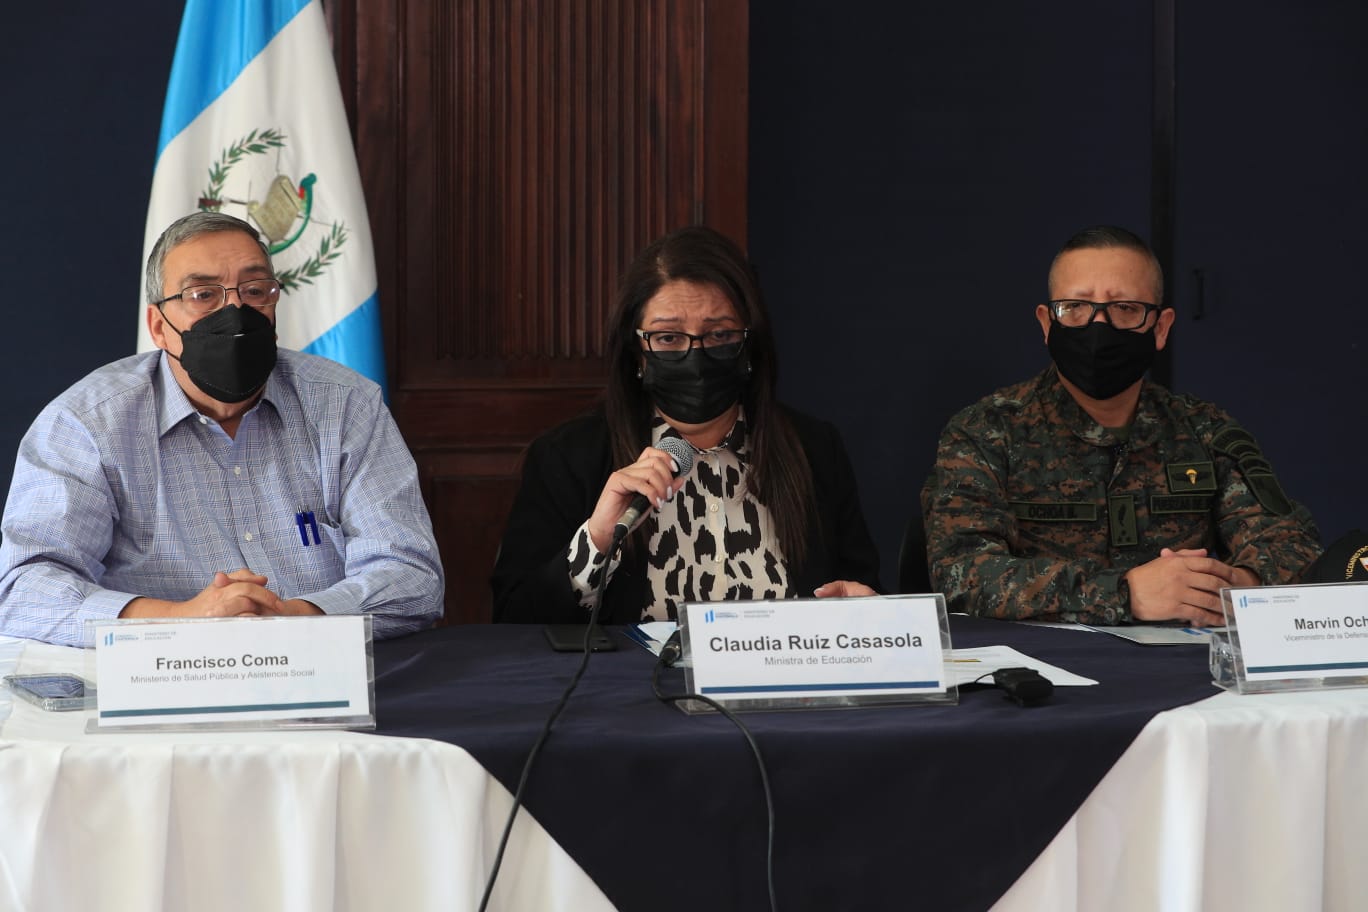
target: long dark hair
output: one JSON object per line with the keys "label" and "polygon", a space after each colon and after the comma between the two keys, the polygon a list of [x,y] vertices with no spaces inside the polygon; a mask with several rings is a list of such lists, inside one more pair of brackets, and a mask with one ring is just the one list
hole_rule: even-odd
{"label": "long dark hair", "polygon": [[622,278],[608,336],[609,375],[606,394],[606,413],[615,465],[629,465],[650,441],[650,423],[654,408],[637,375],[642,351],[636,333],[644,306],[667,282],[682,280],[713,286],[728,296],[744,326],[749,330],[745,354],[751,369],[742,401],[746,416],[749,490],[768,509],[786,560],[791,565],[802,560],[807,550],[806,519],[814,501],[812,471],[791,422],[776,400],[777,367],[773,336],[753,271],[741,249],[724,235],[701,225],[676,230],[647,246],[630,265]]}

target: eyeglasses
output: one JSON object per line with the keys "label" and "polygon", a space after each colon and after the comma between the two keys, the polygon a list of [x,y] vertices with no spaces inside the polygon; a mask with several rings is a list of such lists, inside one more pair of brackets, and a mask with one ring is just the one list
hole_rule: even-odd
{"label": "eyeglasses", "polygon": [[1116,329],[1125,330],[1138,329],[1144,325],[1151,314],[1162,309],[1159,305],[1136,301],[1126,301],[1096,302],[1084,300],[1066,299],[1048,302],[1052,319],[1067,327],[1082,327],[1092,322],[1099,310],[1105,313],[1107,322]]}
{"label": "eyeglasses", "polygon": [[201,285],[189,286],[179,293],[155,302],[159,307],[168,301],[179,299],[187,310],[198,319],[217,311],[226,305],[228,291],[236,291],[241,303],[259,310],[266,310],[277,304],[281,289],[277,279],[271,278],[247,281],[231,288],[218,285]]}
{"label": "eyeglasses", "polygon": [[663,360],[683,360],[696,343],[707,356],[720,360],[732,360],[739,356],[748,336],[748,329],[718,329],[699,335],[672,330],[645,331],[637,328],[636,334],[645,341],[652,354]]}

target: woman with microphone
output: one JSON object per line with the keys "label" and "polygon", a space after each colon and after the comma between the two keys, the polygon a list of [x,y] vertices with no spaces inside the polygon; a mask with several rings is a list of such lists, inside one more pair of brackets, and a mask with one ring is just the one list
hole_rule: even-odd
{"label": "woman with microphone", "polygon": [[[537,438],[525,455],[522,484],[513,505],[492,578],[496,622],[587,622],[603,573],[609,574],[599,621],[611,624],[673,619],[684,602],[870,595],[878,585],[878,559],[861,513],[853,472],[836,428],[783,406],[775,398],[776,368],[773,338],[753,273],[740,249],[723,235],[702,226],[672,232],[641,251],[624,276],[609,330],[610,371],[604,405]],[[635,500],[645,509],[610,562],[615,530]]]}

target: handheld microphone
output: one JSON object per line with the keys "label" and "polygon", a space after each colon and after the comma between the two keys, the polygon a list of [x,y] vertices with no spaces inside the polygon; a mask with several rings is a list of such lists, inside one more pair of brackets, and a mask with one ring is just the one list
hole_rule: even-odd
{"label": "handheld microphone", "polygon": [[682,655],[682,648],[681,631],[677,628],[662,646],[659,655],[659,661],[666,667],[673,667],[680,659]]}
{"label": "handheld microphone", "polygon": [[[665,437],[655,446],[673,458],[678,470],[672,477],[677,478],[689,474],[694,460],[694,449],[685,441],[677,437]],[[640,519],[651,508],[652,503],[645,495],[638,493],[634,497],[615,525],[614,538],[624,538]]]}

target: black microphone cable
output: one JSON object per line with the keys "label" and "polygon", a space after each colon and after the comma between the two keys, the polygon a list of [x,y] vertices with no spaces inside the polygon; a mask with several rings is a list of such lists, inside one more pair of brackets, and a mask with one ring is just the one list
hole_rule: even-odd
{"label": "black microphone cable", "polygon": [[624,541],[628,530],[618,525],[615,530],[604,562],[595,600],[586,629],[583,656],[567,687],[562,694],[557,704],[548,717],[538,738],[529,752],[520,776],[510,811],[499,842],[494,862],[488,877],[479,907],[480,912],[485,912],[494,887],[517,814],[522,804],[524,792],[534,763],[540,751],[551,732],[552,726],[564,709],[587,667],[592,651],[591,647],[593,632],[596,628],[612,560]]}
{"label": "black microphone cable", "polygon": [[[592,639],[602,604],[612,560],[622,546],[636,519],[650,508],[649,498],[637,495],[624,519],[616,525],[606,555],[594,602],[586,628],[582,659],[557,704],[548,717],[524,764],[514,796],[514,801],[500,839],[495,858],[479,906],[479,912],[485,912],[498,874],[517,813],[520,808],[532,767],[556,720],[563,711],[587,668],[592,650]],[[663,438],[656,446],[672,457],[675,463],[675,477],[681,477],[691,470],[694,459],[692,446],[676,435]]]}
{"label": "black microphone cable", "polygon": [[774,879],[774,852],[775,818],[773,797],[766,766],[759,747],[753,735],[737,716],[716,700],[698,693],[687,693],[672,695],[663,693],[660,687],[660,675],[663,668],[672,667],[682,656],[681,634],[677,629],[662,647],[652,675],[652,688],[656,698],[665,703],[677,703],[689,700],[699,701],[713,708],[733,723],[745,738],[755,758],[759,772],[767,808],[767,831],[766,878],[771,912],[778,912]]}

